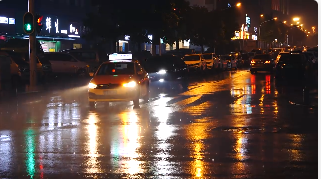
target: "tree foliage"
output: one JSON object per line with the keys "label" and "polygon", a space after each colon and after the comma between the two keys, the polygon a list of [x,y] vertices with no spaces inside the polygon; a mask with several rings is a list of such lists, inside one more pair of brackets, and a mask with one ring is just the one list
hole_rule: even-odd
{"label": "tree foliage", "polygon": [[272,18],[268,16],[267,15],[268,20],[261,22],[260,34],[259,39],[268,43],[272,43],[276,38],[278,42],[284,43],[288,40],[292,45],[299,44],[305,40],[306,36],[306,35],[303,30],[302,30],[296,26],[289,26],[281,22],[276,20],[272,20]]}
{"label": "tree foliage", "polygon": [[148,35],[153,35],[153,45],[158,44],[161,37],[165,43],[172,44],[180,40],[186,40],[190,39],[193,44],[203,46],[216,46],[219,44],[226,44],[231,38],[239,27],[236,21],[237,16],[235,8],[231,8],[223,11],[208,12],[206,8],[197,6],[190,7],[188,1],[184,0],[140,0],[136,1],[128,0],[119,1],[109,0],[92,0],[92,5],[98,9],[92,13],[88,14],[86,19],[84,19],[85,32],[83,37],[98,43],[114,43],[118,40],[123,39],[125,35],[129,35],[131,42],[138,44],[149,42]]}

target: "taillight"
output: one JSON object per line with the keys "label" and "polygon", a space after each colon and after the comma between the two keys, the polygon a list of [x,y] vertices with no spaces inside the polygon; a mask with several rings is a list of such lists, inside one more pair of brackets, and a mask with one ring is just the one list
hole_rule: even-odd
{"label": "taillight", "polygon": [[269,59],[268,61],[265,61],[265,63],[270,63]]}
{"label": "taillight", "polygon": [[254,64],[256,62],[253,60],[251,60],[251,63]]}

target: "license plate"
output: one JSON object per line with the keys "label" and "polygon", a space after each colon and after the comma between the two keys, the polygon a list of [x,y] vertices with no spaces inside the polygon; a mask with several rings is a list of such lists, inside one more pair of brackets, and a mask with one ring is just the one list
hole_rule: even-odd
{"label": "license plate", "polygon": [[117,91],[113,90],[109,90],[111,91],[104,91],[104,95],[113,95],[117,94]]}

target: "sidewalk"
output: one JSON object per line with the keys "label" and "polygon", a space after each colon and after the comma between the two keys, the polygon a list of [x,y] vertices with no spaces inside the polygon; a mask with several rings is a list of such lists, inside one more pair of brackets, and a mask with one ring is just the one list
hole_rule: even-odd
{"label": "sidewalk", "polygon": [[43,97],[49,94],[60,91],[78,87],[87,85],[89,82],[90,78],[72,78],[68,77],[66,78],[54,79],[49,82],[45,84],[41,84],[37,85],[34,89],[31,89],[29,85],[21,85],[15,88],[3,87],[3,88],[0,92],[0,103],[6,102],[14,100],[23,101],[28,101],[33,100],[31,101],[39,100]]}

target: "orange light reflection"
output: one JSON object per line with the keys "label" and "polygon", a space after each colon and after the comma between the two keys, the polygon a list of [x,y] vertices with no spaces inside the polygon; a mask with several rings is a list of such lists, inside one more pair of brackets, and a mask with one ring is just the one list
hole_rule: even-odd
{"label": "orange light reflection", "polygon": [[86,128],[87,130],[88,140],[86,144],[86,150],[88,153],[88,157],[89,157],[85,163],[86,169],[86,173],[102,173],[102,172],[99,160],[98,162],[98,158],[100,155],[98,152],[98,128],[97,124],[99,120],[98,115],[95,113],[91,113],[90,112],[88,121],[88,125]]}

